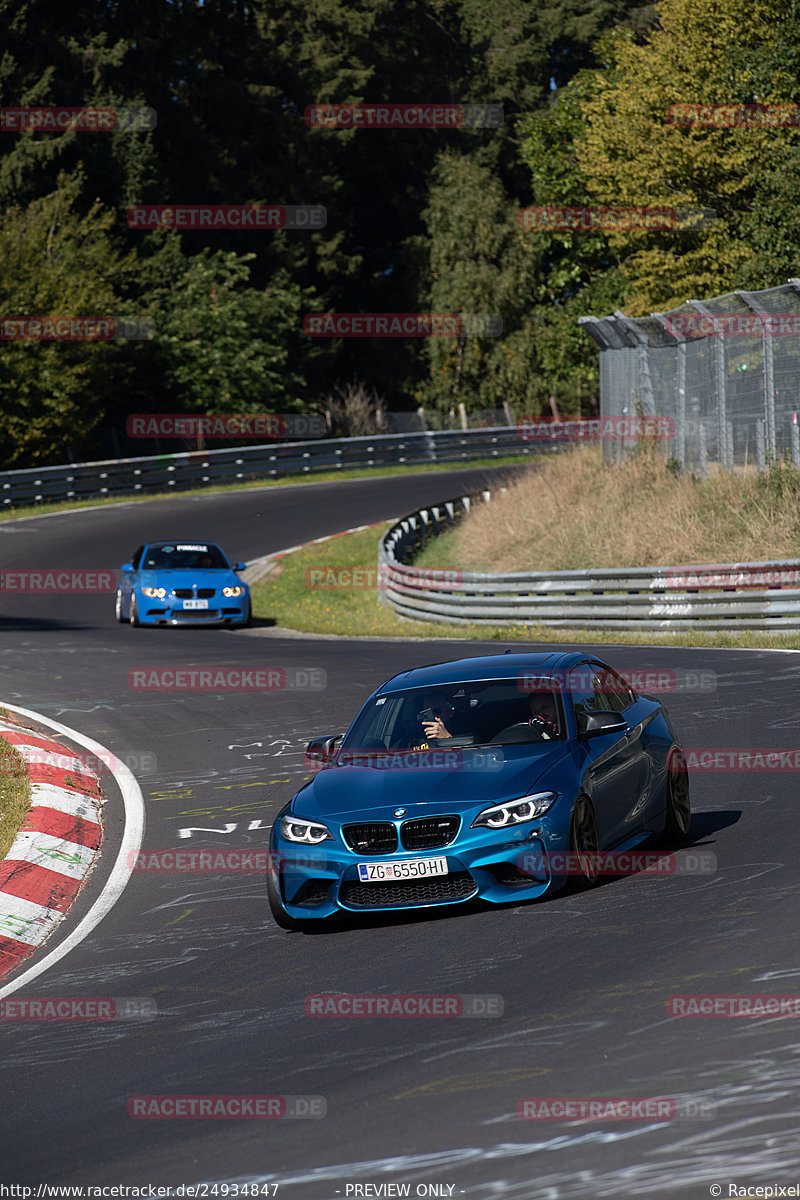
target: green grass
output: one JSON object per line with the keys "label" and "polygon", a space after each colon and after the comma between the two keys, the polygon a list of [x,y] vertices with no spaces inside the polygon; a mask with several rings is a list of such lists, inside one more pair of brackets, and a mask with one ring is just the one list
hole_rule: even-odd
{"label": "green grass", "polygon": [[[118,494],[101,498],[90,497],[71,500],[35,503],[14,507],[10,505],[0,510],[0,521],[4,521],[89,507],[100,507],[118,504],[138,503],[177,497],[187,497],[286,486],[299,486],[311,483],[321,483],[364,478],[421,473],[425,474],[508,465],[519,465],[520,456],[507,455],[453,460],[447,462],[388,465],[376,467],[353,468],[283,476],[277,479],[266,478],[234,484],[210,484],[204,488],[172,489],[158,492]],[[532,462],[532,456],[527,456],[525,462]]]}
{"label": "green grass", "polygon": [[[580,643],[742,648],[800,649],[800,633],[765,636],[753,632],[737,634],[692,632],[669,634],[595,630],[564,630],[545,627],[460,625],[404,620],[377,603],[377,545],[391,523],[338,538],[291,553],[278,560],[271,573],[252,586],[253,611],[255,620],[298,631],[338,636],[385,637],[495,641],[510,643]],[[370,587],[313,587],[310,572],[324,569],[334,572],[359,570]],[[445,553],[442,558],[429,552],[430,565],[450,566]],[[444,540],[440,538],[432,546],[433,550]]]}
{"label": "green grass", "polygon": [[0,737],[0,862],[5,857],[17,834],[20,826],[30,806],[31,798],[30,780],[24,760],[18,752]]}

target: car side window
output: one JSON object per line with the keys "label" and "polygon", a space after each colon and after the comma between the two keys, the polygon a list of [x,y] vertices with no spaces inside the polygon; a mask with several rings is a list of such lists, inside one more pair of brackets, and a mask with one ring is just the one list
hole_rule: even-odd
{"label": "car side window", "polygon": [[611,668],[603,667],[601,674],[602,680],[603,692],[608,702],[607,706],[608,710],[622,712],[636,702],[637,696],[628,683]]}
{"label": "car side window", "polygon": [[144,550],[144,545],[140,545],[131,557],[132,568],[137,571],[139,567],[139,561]]}

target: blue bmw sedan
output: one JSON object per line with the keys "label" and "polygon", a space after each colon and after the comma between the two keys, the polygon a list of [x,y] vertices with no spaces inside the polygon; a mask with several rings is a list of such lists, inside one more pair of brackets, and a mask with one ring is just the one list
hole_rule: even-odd
{"label": "blue bmw sedan", "polygon": [[221,548],[215,543],[187,541],[162,541],[147,543],[138,547],[130,562],[121,565],[122,577],[116,591],[115,610],[116,620],[134,625],[200,625],[211,624],[247,626],[251,623],[250,589],[235,573],[246,568],[243,562],[232,564]]}
{"label": "blue bmw sedan", "polygon": [[317,738],[308,744],[305,763],[315,772],[274,820],[268,861],[267,892],[273,917],[283,928],[302,929],[340,914],[454,905],[476,900],[497,904],[538,898],[572,880],[579,886],[591,886],[603,872],[609,851],[618,858],[658,835],[679,843],[689,833],[690,811],[688,776],[683,750],[666,708],[656,699],[636,692],[620,674],[594,656],[572,653],[519,653],[470,658],[406,671],[383,683],[368,699],[346,733]]}

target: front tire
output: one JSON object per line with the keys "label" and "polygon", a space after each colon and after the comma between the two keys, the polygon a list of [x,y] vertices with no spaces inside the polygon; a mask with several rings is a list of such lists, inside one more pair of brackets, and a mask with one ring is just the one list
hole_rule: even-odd
{"label": "front tire", "polygon": [[247,628],[252,627],[252,606],[249,602],[248,605],[245,619],[242,623],[242,627]]}
{"label": "front tire", "polygon": [[670,758],[667,788],[665,823],[663,833],[665,840],[679,843],[687,840],[691,824],[691,806],[687,765],[682,751],[676,749]]}
{"label": "front tire", "polygon": [[118,623],[125,623],[125,618],[123,614],[122,603],[122,593],[119,587],[116,592],[115,601],[115,616]]}
{"label": "front tire", "polygon": [[596,819],[591,801],[587,796],[581,796],[576,803],[572,815],[570,826],[570,850],[580,869],[573,878],[576,890],[585,890],[595,885],[598,881],[597,859],[599,855],[599,838]]}
{"label": "front tire", "polygon": [[131,626],[136,627],[140,625],[137,602],[135,593],[132,592],[130,604],[130,612],[129,621]]}

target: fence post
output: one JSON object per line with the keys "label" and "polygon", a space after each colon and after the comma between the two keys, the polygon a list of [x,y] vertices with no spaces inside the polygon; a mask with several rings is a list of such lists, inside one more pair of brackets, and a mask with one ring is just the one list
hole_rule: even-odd
{"label": "fence post", "polygon": [[756,456],[757,468],[759,473],[764,473],[766,468],[765,453],[765,420],[756,420]]}
{"label": "fence post", "polygon": [[677,403],[676,440],[676,458],[682,472],[686,466],[686,342],[678,342],[677,347]]}
{"label": "fence post", "polygon": [[791,454],[793,467],[800,468],[800,424],[798,424],[798,412],[793,412],[790,426],[791,440]]}
{"label": "fence post", "polygon": [[707,441],[705,424],[701,421],[699,425],[698,433],[699,447],[699,473],[702,478],[707,478],[708,473],[707,466]]}

